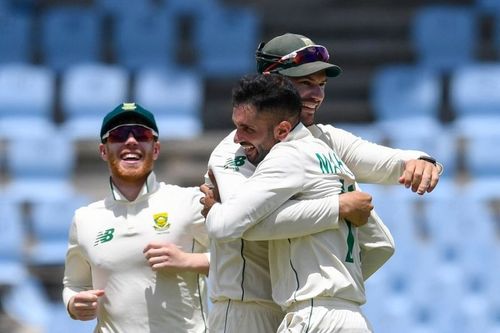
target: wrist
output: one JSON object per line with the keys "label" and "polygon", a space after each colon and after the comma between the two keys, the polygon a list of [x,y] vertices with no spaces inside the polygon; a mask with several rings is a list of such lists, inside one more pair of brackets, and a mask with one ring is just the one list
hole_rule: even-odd
{"label": "wrist", "polygon": [[444,170],[444,166],[440,163],[434,158],[430,156],[421,156],[417,158],[419,159],[417,160],[422,160],[430,163],[437,167],[438,171],[438,175],[440,176],[443,174]]}

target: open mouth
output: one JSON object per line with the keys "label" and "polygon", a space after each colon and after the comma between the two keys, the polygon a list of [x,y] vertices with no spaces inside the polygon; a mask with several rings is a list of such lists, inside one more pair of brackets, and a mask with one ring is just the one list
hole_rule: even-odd
{"label": "open mouth", "polygon": [[142,155],[138,153],[133,153],[129,152],[121,155],[121,159],[124,161],[129,162],[136,162],[141,160],[142,156]]}
{"label": "open mouth", "polygon": [[303,103],[302,105],[302,109],[313,111],[315,111],[317,106],[317,104],[313,103]]}
{"label": "open mouth", "polygon": [[243,149],[246,156],[250,156],[254,153],[256,149],[253,145],[243,144],[241,146]]}

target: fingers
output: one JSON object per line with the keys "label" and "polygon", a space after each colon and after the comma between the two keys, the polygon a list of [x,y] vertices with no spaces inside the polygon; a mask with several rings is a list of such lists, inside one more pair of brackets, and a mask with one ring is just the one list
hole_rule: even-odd
{"label": "fingers", "polygon": [[152,249],[158,249],[162,248],[165,244],[163,243],[155,242],[151,242],[146,245],[147,246],[143,249],[143,253],[145,253]]}
{"label": "fingers", "polygon": [[207,195],[212,191],[210,187],[206,184],[201,184],[199,188],[202,193],[206,196]]}
{"label": "fingers", "polygon": [[208,175],[211,182],[214,187],[217,188],[218,186],[217,187],[217,182],[212,170],[210,169],[208,169]]}
{"label": "fingers", "polygon": [[205,202],[203,202],[204,207],[202,208],[201,212],[202,216],[206,218],[210,210],[210,207],[207,207],[205,204]]}
{"label": "fingers", "polygon": [[429,162],[422,160],[413,160],[406,162],[405,169],[402,176],[400,177],[399,182],[407,188],[411,188],[412,191],[420,195],[433,191],[437,184],[439,180],[439,175],[438,168],[433,164]]}
{"label": "fingers", "polygon": [[210,168],[208,171],[208,175],[210,180],[213,185],[212,191],[215,201],[220,202],[221,202],[219,193],[218,186],[217,182],[212,170]]}
{"label": "fingers", "polygon": [[143,251],[143,252],[146,256],[148,259],[152,257],[157,256],[167,255],[173,251],[177,250],[180,247],[172,243],[164,242],[163,243],[157,242],[152,242],[148,244],[147,244]]}
{"label": "fingers", "polygon": [[77,319],[82,320],[93,320],[96,316],[98,304],[98,299],[104,295],[104,290],[91,290],[76,294],[70,302],[70,311]]}
{"label": "fingers", "polygon": [[371,210],[373,210],[372,197],[368,193],[364,192],[356,191],[341,194],[339,197],[339,217],[344,219],[350,222],[355,226],[361,226],[367,223],[370,215]]}

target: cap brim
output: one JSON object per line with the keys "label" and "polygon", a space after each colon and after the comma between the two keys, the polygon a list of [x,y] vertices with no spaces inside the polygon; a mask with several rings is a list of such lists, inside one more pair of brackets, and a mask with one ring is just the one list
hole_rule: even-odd
{"label": "cap brim", "polygon": [[316,62],[306,63],[299,66],[283,69],[278,71],[280,74],[291,77],[300,77],[310,75],[317,72],[324,70],[327,77],[335,77],[341,74],[342,70],[339,66],[324,62],[318,61]]}

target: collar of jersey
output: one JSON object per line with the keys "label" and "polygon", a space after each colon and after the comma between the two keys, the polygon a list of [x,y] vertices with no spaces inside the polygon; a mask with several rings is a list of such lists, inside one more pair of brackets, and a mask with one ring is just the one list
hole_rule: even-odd
{"label": "collar of jersey", "polygon": [[301,139],[308,136],[312,136],[311,132],[301,123],[299,123],[288,135],[283,141],[284,142],[290,141],[298,139]]}
{"label": "collar of jersey", "polygon": [[[159,184],[156,180],[156,175],[152,171],[148,176],[145,183],[144,184],[141,189],[138,196],[134,201],[138,201],[142,198],[157,190],[159,186]],[[112,195],[114,200],[117,201],[128,201],[128,199],[120,192],[118,188],[114,186],[113,182],[110,179],[110,183]]]}

